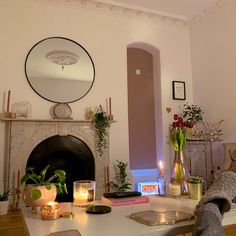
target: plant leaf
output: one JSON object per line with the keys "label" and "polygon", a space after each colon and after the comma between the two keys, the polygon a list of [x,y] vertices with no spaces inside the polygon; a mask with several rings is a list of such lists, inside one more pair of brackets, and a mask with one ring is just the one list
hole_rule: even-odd
{"label": "plant leaf", "polygon": [[49,167],[49,165],[48,165],[40,172],[39,176],[41,176],[41,181],[44,181],[46,173]]}
{"label": "plant leaf", "polygon": [[59,177],[60,178],[65,178],[66,176],[66,172],[63,170],[59,169],[54,171],[55,175]]}

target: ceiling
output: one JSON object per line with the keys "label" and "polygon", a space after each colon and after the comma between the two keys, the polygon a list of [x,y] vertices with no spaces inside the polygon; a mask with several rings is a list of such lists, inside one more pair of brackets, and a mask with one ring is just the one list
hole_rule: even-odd
{"label": "ceiling", "polygon": [[133,8],[137,9],[141,9],[148,11],[156,12],[157,14],[161,14],[175,17],[180,18],[185,20],[189,20],[193,18],[198,15],[201,15],[202,13],[207,11],[213,8],[219,4],[223,4],[224,0],[102,0],[102,2],[104,2],[114,4],[125,7]]}

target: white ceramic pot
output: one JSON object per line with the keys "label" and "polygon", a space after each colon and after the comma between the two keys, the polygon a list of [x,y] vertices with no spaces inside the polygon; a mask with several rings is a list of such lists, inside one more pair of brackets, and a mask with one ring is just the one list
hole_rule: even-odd
{"label": "white ceramic pot", "polygon": [[27,205],[33,207],[33,208],[41,206],[56,199],[57,193],[56,187],[54,184],[46,185],[42,185],[42,186],[34,184],[30,184],[30,185],[25,186],[23,193],[23,198],[24,200]]}
{"label": "white ceramic pot", "polygon": [[4,215],[8,213],[9,205],[9,201],[8,200],[6,201],[0,201],[0,215]]}

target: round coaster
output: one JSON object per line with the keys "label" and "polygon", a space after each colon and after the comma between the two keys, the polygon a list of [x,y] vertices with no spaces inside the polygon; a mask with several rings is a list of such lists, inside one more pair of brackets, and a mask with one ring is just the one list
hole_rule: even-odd
{"label": "round coaster", "polygon": [[93,214],[105,214],[111,212],[111,207],[103,205],[89,205],[91,206],[87,206],[86,211],[86,213]]}

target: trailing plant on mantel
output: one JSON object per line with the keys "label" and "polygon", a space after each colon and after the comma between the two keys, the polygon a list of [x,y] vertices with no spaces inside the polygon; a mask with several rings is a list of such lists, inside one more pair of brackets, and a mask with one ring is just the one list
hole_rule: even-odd
{"label": "trailing plant on mantel", "polygon": [[99,155],[100,156],[102,156],[104,152],[104,149],[107,148],[107,143],[108,129],[110,126],[108,117],[107,113],[103,111],[101,104],[93,116],[92,123],[93,124],[96,136],[96,148]]}

